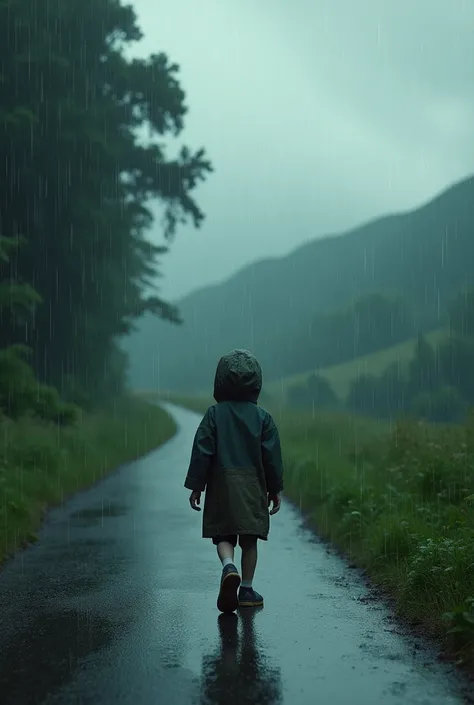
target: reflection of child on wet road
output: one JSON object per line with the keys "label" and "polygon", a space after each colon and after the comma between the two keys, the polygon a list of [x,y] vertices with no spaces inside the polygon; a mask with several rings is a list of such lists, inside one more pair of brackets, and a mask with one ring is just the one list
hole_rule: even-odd
{"label": "reflection of child on wet road", "polygon": [[[208,409],[195,435],[185,487],[191,490],[190,503],[192,508],[200,512],[200,493],[206,489],[203,518],[203,537],[212,539],[222,563],[223,568],[217,607],[223,612],[232,612],[238,607],[254,607],[263,605],[263,597],[255,591],[252,584],[257,561],[257,539],[267,540],[269,531],[269,517],[280,510],[280,493],[283,488],[283,471],[279,435],[271,415],[257,404],[262,385],[262,373],[258,361],[246,350],[234,350],[220,359],[216,372],[214,386],[214,397],[217,403]],[[238,539],[242,552],[242,581],[234,562],[234,551]]]}
{"label": "reflection of child on wet road", "polygon": [[229,705],[281,705],[283,701],[281,673],[280,669],[272,665],[271,661],[265,653],[264,647],[255,624],[255,611],[243,611],[239,619],[236,614],[222,614],[218,616],[219,647],[214,654],[203,655],[201,683],[202,693],[200,703],[208,705],[222,703]]}

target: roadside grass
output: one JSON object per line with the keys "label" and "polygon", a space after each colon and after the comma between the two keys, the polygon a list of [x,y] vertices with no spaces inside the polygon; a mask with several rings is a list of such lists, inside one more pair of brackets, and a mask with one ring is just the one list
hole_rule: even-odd
{"label": "roadside grass", "polygon": [[[399,420],[392,425],[345,414],[303,414],[282,407],[271,410],[280,429],[285,465],[285,493],[312,522],[319,534],[340,550],[372,580],[393,603],[398,614],[437,640],[446,653],[472,670],[474,666],[474,414],[461,426],[435,426],[408,420]],[[209,404],[209,400],[168,394],[167,400],[202,413]]]}
{"label": "roadside grass", "polygon": [[447,650],[472,666],[474,653],[474,509],[474,423],[472,419],[463,427],[432,427],[409,421],[400,421],[388,434],[383,430],[372,439],[362,440],[346,426],[339,425],[333,442],[321,432],[317,421],[313,428],[313,448],[308,446],[307,440],[295,435],[291,440],[282,432],[285,457],[285,491],[315,523],[319,533],[340,549],[394,600],[398,613],[442,641]]}
{"label": "roadside grass", "polygon": [[31,418],[25,418],[15,422],[4,417],[0,418],[0,564],[15,551],[36,540],[35,532],[40,526],[46,509],[61,502],[70,495],[92,484],[125,462],[132,461],[162,444],[175,433],[176,427],[171,417],[160,408],[137,398],[127,397],[110,406],[92,414],[83,414],[75,426],[63,428],[49,423],[41,423]]}

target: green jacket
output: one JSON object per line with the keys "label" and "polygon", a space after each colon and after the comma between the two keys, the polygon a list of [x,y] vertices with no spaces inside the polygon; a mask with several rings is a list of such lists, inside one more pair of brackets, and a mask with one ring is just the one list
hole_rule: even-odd
{"label": "green jacket", "polygon": [[262,387],[262,373],[258,362],[248,351],[236,350],[221,358],[216,373],[214,388],[214,397],[218,403],[208,409],[195,435],[185,487],[191,490],[205,491],[202,536],[208,539],[218,535],[251,534],[266,540],[269,532],[268,494],[275,495],[283,489],[283,469],[279,434],[271,415],[256,404]]}

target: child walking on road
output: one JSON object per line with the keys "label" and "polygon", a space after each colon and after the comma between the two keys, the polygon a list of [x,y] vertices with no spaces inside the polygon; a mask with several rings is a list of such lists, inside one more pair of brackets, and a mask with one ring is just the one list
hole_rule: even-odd
{"label": "child walking on road", "polygon": [[[253,580],[257,562],[257,540],[268,540],[269,516],[279,512],[281,502],[280,493],[283,488],[283,470],[279,434],[271,415],[257,404],[262,385],[262,370],[256,358],[246,350],[233,350],[221,358],[217,367],[214,384],[214,397],[217,403],[208,409],[195,435],[185,487],[192,491],[189,499],[192,509],[199,511],[201,494],[205,489],[202,536],[213,540],[223,567],[217,606],[221,612],[232,612],[238,607],[263,607],[263,597],[253,589]],[[242,550],[241,568],[242,580],[234,563],[234,550],[238,541]]]}

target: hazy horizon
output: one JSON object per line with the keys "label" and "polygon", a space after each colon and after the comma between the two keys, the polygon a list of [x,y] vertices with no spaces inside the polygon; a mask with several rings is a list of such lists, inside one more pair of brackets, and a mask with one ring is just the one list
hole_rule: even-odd
{"label": "hazy horizon", "polygon": [[[214,0],[203,0],[198,7],[189,0],[179,0],[162,10],[154,0],[135,0],[134,5],[144,37],[137,50],[140,54],[164,51],[180,68],[179,76],[189,110],[178,144],[185,143],[194,149],[204,146],[216,170],[195,193],[206,218],[200,231],[190,226],[180,226],[170,252],[162,260],[161,294],[171,299],[181,298],[192,290],[221,281],[255,260],[283,255],[313,239],[351,229],[380,216],[416,208],[474,171],[471,129],[474,116],[474,65],[470,40],[474,26],[474,4],[455,0],[441,0],[435,6],[428,0],[421,0],[414,6],[406,0],[395,5],[388,0],[367,0],[356,5],[347,0],[295,1],[291,7],[281,2],[262,0],[257,6],[247,0],[234,7]],[[150,235],[155,242],[162,239],[158,221]]]}

